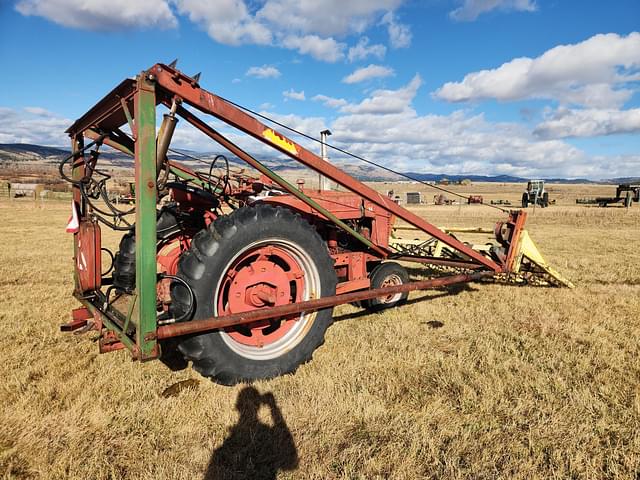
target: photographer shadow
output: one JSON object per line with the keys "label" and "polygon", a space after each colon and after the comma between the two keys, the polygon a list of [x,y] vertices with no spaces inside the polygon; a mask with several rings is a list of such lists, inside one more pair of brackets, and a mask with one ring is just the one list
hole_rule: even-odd
{"label": "photographer shadow", "polygon": [[[213,452],[204,476],[204,480],[239,479],[259,479],[270,480],[275,479],[279,471],[292,471],[298,467],[298,454],[291,434],[271,392],[261,395],[253,386],[247,386],[240,391],[235,405],[240,416],[236,424],[232,427],[222,445]],[[261,422],[257,415],[262,405],[269,409],[272,425]]]}

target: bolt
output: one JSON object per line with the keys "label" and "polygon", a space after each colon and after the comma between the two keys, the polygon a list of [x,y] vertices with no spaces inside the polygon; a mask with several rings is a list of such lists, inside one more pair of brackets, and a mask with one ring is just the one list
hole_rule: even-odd
{"label": "bolt", "polygon": [[154,188],[155,185],[153,181],[149,181],[147,185],[148,185],[149,188]]}

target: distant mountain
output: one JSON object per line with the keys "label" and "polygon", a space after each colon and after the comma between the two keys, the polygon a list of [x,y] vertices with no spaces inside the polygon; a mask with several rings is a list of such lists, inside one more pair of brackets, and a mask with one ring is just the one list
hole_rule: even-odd
{"label": "distant mountain", "polygon": [[[16,162],[27,161],[48,164],[56,163],[70,154],[67,149],[29,144],[0,144],[0,162]],[[527,178],[505,175],[486,176],[482,175],[453,175],[410,172],[405,174],[416,181],[430,182],[437,182],[446,179],[453,182],[457,182],[467,179],[473,182],[519,183],[527,182]],[[389,172],[362,164],[338,163],[339,167],[361,181],[398,181],[407,179]],[[180,161],[193,168],[206,168],[220,152],[196,152],[183,149],[179,149],[183,154],[172,152],[168,155],[170,159]],[[304,166],[292,160],[273,155],[271,156],[260,156],[259,160],[268,167],[277,172],[282,171],[303,170]],[[640,177],[622,177],[597,182],[585,179],[545,178],[548,183],[607,183],[611,184],[640,182]],[[103,152],[100,158],[107,161],[114,167],[121,167],[126,168],[133,167],[133,159],[116,151],[109,149]],[[233,167],[246,167],[243,161],[231,154],[224,154]],[[223,166],[223,161],[219,160],[216,166]]]}
{"label": "distant mountain", "polygon": [[59,148],[28,144],[0,144],[0,161],[18,161],[22,160],[26,161],[49,160],[54,161],[68,155],[68,151]]}
{"label": "distant mountain", "polygon": [[407,175],[417,180],[424,181],[434,181],[436,182],[444,180],[449,180],[453,182],[458,182],[464,180],[487,182],[514,183],[527,182],[524,178],[506,175],[489,176],[479,175],[455,175],[437,174],[421,173],[409,172]]}
{"label": "distant mountain", "polygon": [[617,184],[640,184],[640,177],[617,177],[619,178],[614,178],[606,180],[606,183]]}
{"label": "distant mountain", "polygon": [[[457,175],[435,174],[428,174],[411,172],[406,174],[416,180],[425,181],[435,181],[437,182],[446,179],[454,182],[458,182],[466,179],[475,182],[513,183],[519,183],[526,182],[530,179],[527,178],[505,175],[488,176],[480,175]],[[601,183],[586,179],[543,178],[548,183],[582,184],[587,183]]]}

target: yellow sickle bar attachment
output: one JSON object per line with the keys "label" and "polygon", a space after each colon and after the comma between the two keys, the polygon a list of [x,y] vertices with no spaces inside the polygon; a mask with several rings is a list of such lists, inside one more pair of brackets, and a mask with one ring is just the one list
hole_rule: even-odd
{"label": "yellow sickle bar attachment", "polygon": [[514,260],[513,269],[513,273],[521,273],[524,259],[547,274],[561,285],[570,288],[575,288],[574,284],[553,268],[546,262],[526,230],[522,230],[520,234],[518,252]]}
{"label": "yellow sickle bar attachment", "polygon": [[[531,282],[535,284],[551,284],[571,288],[575,288],[574,284],[553,268],[546,262],[526,230],[522,229],[519,235],[517,249],[511,269],[511,273],[498,276],[504,280],[518,283]],[[400,252],[412,255],[450,258],[455,257],[455,251],[440,241],[432,238],[424,240],[419,238],[407,239],[395,236],[401,231],[408,231],[411,235],[418,231],[414,227],[400,226],[394,226],[389,241],[389,245]],[[493,230],[480,228],[454,228],[438,227],[443,231],[450,234],[458,233],[477,234],[494,234]],[[471,245],[474,250],[485,252],[489,254],[492,244],[483,243]]]}

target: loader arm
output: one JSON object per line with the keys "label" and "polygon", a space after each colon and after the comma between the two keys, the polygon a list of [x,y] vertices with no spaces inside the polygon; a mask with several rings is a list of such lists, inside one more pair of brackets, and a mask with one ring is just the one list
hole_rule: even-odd
{"label": "loader arm", "polygon": [[[474,261],[497,273],[503,272],[505,268],[449,235],[415,214],[405,209],[390,199],[364,184],[287,137],[271,128],[224,99],[200,87],[196,80],[164,64],[157,64],[147,71],[148,78],[155,80],[159,91],[163,91],[169,99],[178,97],[181,101],[217,118],[296,160],[340,185],[377,205],[468,257]],[[197,126],[191,118],[187,117],[187,121]]]}

